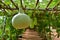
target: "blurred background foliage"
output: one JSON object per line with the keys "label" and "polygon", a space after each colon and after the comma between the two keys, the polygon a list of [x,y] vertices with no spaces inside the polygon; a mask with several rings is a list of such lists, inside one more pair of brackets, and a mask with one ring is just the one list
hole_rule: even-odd
{"label": "blurred background foliage", "polygon": [[[39,0],[37,7],[36,4],[37,0],[23,0],[22,4],[23,2],[23,7],[33,9],[31,8],[38,9],[36,10],[24,10],[24,14],[25,13],[31,17],[32,21],[31,26],[30,24],[30,28],[38,32],[39,32],[40,36],[41,35],[43,31],[44,33],[42,34],[48,34],[46,33],[51,32],[50,27],[53,26],[51,27],[57,30],[57,33],[60,33],[60,11],[52,11],[54,10],[50,11],[46,10],[44,11],[40,11],[38,10],[39,8],[46,9],[46,7],[49,8],[53,9],[56,5],[57,5],[56,9],[60,9],[60,4],[58,5],[56,4],[60,3],[60,0],[51,0],[53,1],[49,0]],[[19,12],[18,9],[20,4],[20,6],[21,6],[19,1],[21,0],[0,0],[0,40],[2,40],[4,37],[4,40],[16,40],[17,39],[17,35],[22,35],[22,33],[26,30],[24,29],[16,30],[15,27],[14,29],[11,23],[11,20],[13,16]],[[11,8],[14,9],[12,8],[16,8],[16,10],[11,10]],[[48,7],[47,6],[50,1],[51,1],[51,2]],[[14,3],[13,4],[13,2],[14,2]]]}

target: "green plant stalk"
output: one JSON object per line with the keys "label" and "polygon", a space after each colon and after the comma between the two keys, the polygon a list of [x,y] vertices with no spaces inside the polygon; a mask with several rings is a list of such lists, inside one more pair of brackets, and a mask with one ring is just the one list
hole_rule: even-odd
{"label": "green plant stalk", "polygon": [[[51,13],[51,14],[50,14],[49,15],[49,29],[50,31],[50,26],[51,26],[50,22],[52,19],[51,15],[52,16],[52,10],[51,12],[48,12]],[[51,38],[51,30],[49,33],[49,40],[53,40]],[[51,18],[50,19],[50,17],[51,17]]]}
{"label": "green plant stalk", "polygon": [[3,28],[2,39],[5,40],[6,40],[4,34],[5,36],[5,32],[6,22],[6,16],[3,17],[4,21]]}

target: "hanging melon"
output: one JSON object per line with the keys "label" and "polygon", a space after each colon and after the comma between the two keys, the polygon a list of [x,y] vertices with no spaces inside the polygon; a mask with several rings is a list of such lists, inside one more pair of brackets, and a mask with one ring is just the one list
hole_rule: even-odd
{"label": "hanging melon", "polygon": [[31,25],[31,20],[29,16],[23,13],[19,13],[15,15],[12,19],[12,26],[17,29],[24,29],[28,27],[29,27],[30,23]]}

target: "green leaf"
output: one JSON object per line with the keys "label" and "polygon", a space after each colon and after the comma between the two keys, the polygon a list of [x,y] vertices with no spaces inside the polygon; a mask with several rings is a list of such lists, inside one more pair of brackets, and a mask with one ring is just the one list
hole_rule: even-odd
{"label": "green leaf", "polygon": [[30,28],[34,28],[34,21],[32,20],[30,27]]}
{"label": "green leaf", "polygon": [[35,16],[34,21],[34,25],[37,25],[37,18]]}

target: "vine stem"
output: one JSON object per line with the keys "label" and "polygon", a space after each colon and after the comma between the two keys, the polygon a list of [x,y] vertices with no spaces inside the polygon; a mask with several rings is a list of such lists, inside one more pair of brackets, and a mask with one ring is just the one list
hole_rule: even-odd
{"label": "vine stem", "polygon": [[23,9],[22,0],[19,1],[20,4],[18,4],[19,8],[19,13],[23,13],[23,11],[22,7]]}

